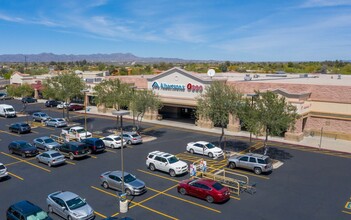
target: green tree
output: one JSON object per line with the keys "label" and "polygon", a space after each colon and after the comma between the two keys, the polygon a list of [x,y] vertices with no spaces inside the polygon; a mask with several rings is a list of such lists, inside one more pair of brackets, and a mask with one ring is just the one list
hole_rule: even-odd
{"label": "green tree", "polygon": [[133,119],[136,114],[137,116],[137,120],[140,124],[145,113],[145,112],[150,111],[154,111],[158,110],[162,108],[162,103],[159,97],[155,95],[152,91],[148,90],[138,90],[136,91],[135,91],[132,99],[129,105],[129,109],[132,111],[133,117]]}
{"label": "green tree", "polygon": [[262,93],[256,92],[257,97],[255,103],[256,105],[258,125],[258,129],[265,132],[265,138],[264,145],[266,149],[269,134],[270,135],[280,135],[293,127],[298,117],[298,115],[296,111],[296,107],[286,101],[285,97],[279,96],[275,93],[269,91]]}
{"label": "green tree", "polygon": [[106,69],[106,65],[103,63],[99,63],[98,66],[98,70],[101,71],[105,70]]}
{"label": "green tree", "polygon": [[220,126],[222,129],[221,135],[219,139],[219,145],[221,146],[222,139],[224,135],[224,129],[228,123],[229,119],[229,114],[232,114],[234,117],[238,115],[239,108],[242,98],[242,94],[234,88],[224,83],[219,81],[214,81],[210,86],[206,87],[205,91],[197,100],[198,105],[197,108],[197,119],[204,117],[212,121],[216,125]]}
{"label": "green tree", "polygon": [[128,75],[128,71],[125,67],[121,67],[119,70],[119,75]]}
{"label": "green tree", "polygon": [[126,107],[128,106],[132,96],[132,89],[131,89],[129,84],[123,83],[118,79],[108,79],[110,80],[105,80],[103,81],[99,84],[94,87],[95,102],[99,105],[105,105],[105,106],[110,108],[112,107],[116,109],[116,110],[120,110],[121,107]]}
{"label": "green tree", "polygon": [[32,96],[34,92],[34,89],[28,84],[24,84],[22,85],[9,85],[7,88],[7,92],[10,96],[19,97],[25,97]]}
{"label": "green tree", "polygon": [[258,135],[260,131],[259,125],[258,122],[259,122],[258,117],[259,117],[257,107],[255,102],[254,101],[255,95],[250,98],[245,99],[240,107],[239,113],[238,113],[242,123],[242,126],[245,127],[248,132],[250,132],[250,143],[252,140],[252,134]]}
{"label": "green tree", "polygon": [[[51,98],[64,101],[67,103],[70,103],[72,99],[78,96],[82,95],[82,91],[85,87],[85,83],[77,74],[73,73],[68,73],[70,74],[61,74],[57,76],[48,79],[44,81],[43,86],[44,88],[42,92],[44,97],[47,98]],[[69,121],[69,112],[67,107],[67,118]]]}

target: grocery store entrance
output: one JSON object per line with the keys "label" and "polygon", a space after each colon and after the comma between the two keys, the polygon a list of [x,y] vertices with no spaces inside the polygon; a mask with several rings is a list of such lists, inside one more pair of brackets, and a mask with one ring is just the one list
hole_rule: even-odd
{"label": "grocery store entrance", "polygon": [[161,117],[166,120],[172,120],[186,123],[195,124],[195,119],[196,119],[195,115],[196,111],[194,107],[184,107],[174,106],[170,106],[164,105],[160,111],[159,109],[159,114],[163,116]]}

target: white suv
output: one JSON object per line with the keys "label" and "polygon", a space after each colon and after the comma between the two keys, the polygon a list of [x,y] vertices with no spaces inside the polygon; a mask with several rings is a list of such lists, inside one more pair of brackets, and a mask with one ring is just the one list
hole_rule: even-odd
{"label": "white suv", "polygon": [[163,172],[168,172],[170,176],[174,177],[174,176],[182,174],[188,172],[188,166],[185,162],[178,159],[178,158],[171,154],[163,152],[158,151],[154,151],[150,153],[149,153],[146,160],[146,164],[149,169],[153,171],[156,170],[165,171]]}
{"label": "white suv", "polygon": [[8,175],[7,169],[1,162],[0,165],[0,179],[3,178],[7,177]]}

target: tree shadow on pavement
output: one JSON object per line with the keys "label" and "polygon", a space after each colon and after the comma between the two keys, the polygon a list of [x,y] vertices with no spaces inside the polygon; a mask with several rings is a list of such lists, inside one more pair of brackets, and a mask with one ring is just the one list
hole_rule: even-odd
{"label": "tree shadow on pavement", "polygon": [[[243,141],[239,140],[228,140],[226,141],[222,141],[222,149],[225,151],[229,151],[240,152],[246,149],[252,145],[248,142]],[[211,143],[215,144],[213,145],[219,146],[219,142],[217,141]]]}
{"label": "tree shadow on pavement", "polygon": [[[280,161],[284,161],[292,158],[294,156],[284,150],[274,147],[268,146],[269,148],[267,152],[267,155],[272,159],[278,160]],[[264,152],[264,148],[261,148],[257,150],[253,153],[263,154]]]}

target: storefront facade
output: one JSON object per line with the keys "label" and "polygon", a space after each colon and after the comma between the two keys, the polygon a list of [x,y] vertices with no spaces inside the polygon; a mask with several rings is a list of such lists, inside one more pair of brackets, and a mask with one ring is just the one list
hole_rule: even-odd
{"label": "storefront facade", "polygon": [[152,91],[159,96],[163,104],[163,108],[159,110],[158,114],[163,116],[161,118],[167,119],[183,121],[184,122],[195,123],[195,110],[197,103],[197,98],[205,92],[205,88],[211,84],[212,80],[208,80],[199,78],[190,73],[178,68],[173,68],[163,73],[147,79],[147,89]]}
{"label": "storefront facade", "polygon": [[[237,73],[220,73],[213,77],[210,77],[205,74],[192,73],[179,68],[173,68],[160,74],[151,76],[137,76],[119,77],[122,81],[130,83],[133,82],[139,89],[147,89],[152,91],[159,96],[163,104],[163,108],[157,112],[148,112],[144,117],[148,119],[157,119],[161,114],[164,119],[174,120],[191,123],[196,123],[197,126],[210,128],[214,126],[212,122],[207,120],[199,120],[195,121],[195,112],[197,104],[197,99],[213,81],[220,81],[234,87],[241,92],[245,97],[254,94],[256,90],[263,92],[269,90],[285,97],[288,102],[296,106],[300,116],[295,125],[295,129],[285,133],[285,138],[294,141],[301,141],[305,135],[319,135],[323,131],[323,136],[332,137],[336,139],[342,139],[351,140],[351,76],[346,76],[341,80],[330,81],[330,76],[325,75],[313,76],[306,78],[302,78],[297,74],[292,74],[284,78],[280,79],[263,74],[256,79],[250,80],[244,80],[244,75]],[[227,127],[231,131],[241,131],[240,120],[234,116],[230,116]]]}

